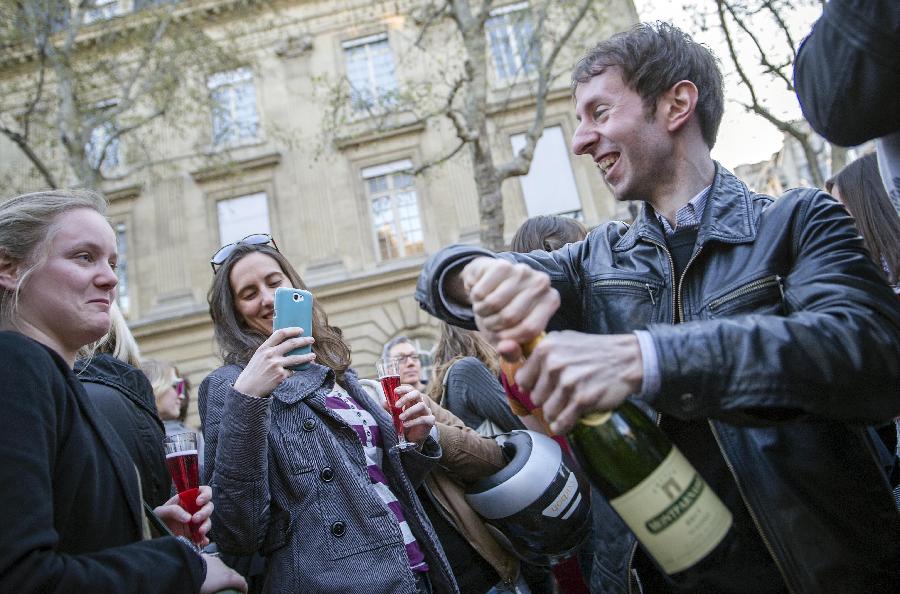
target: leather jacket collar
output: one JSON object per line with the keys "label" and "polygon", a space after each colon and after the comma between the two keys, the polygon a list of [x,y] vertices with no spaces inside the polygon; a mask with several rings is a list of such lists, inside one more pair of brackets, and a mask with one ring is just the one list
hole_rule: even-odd
{"label": "leather jacket collar", "polygon": [[[736,178],[716,161],[714,178],[707,201],[698,235],[697,243],[698,247],[711,240],[727,243],[749,243],[755,239],[757,232],[749,190]],[[648,203],[644,203],[640,213],[629,230],[613,247],[614,252],[623,252],[632,249],[639,239],[664,245],[666,241],[656,217],[655,211]]]}

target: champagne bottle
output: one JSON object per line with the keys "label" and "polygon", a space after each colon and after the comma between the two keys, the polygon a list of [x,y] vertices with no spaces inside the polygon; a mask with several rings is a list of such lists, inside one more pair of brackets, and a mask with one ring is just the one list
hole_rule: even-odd
{"label": "champagne bottle", "polygon": [[[627,400],[614,411],[591,413],[581,418],[567,436],[579,462],[589,479],[606,498],[659,567],[671,577],[705,560],[726,537],[732,525],[732,514],[668,437],[631,401]],[[517,363],[501,362],[501,368],[507,384],[515,385],[514,375],[542,336],[523,347],[523,358]]]}

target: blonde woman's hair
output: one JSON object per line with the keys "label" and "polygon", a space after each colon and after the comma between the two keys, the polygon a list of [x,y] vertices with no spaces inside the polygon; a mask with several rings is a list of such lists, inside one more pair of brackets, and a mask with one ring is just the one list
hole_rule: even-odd
{"label": "blonde woman's hair", "polygon": [[56,232],[55,223],[59,215],[76,209],[87,208],[106,215],[106,202],[102,195],[89,190],[65,190],[61,189],[25,194],[0,203],[0,262],[5,261],[18,265],[24,264],[24,269],[20,270],[18,281],[15,289],[0,289],[0,325],[16,326],[16,313],[20,290],[34,270],[45,261],[51,241]]}
{"label": "blonde woman's hair", "polygon": [[141,358],[138,345],[122,313],[117,304],[113,303],[110,307],[111,326],[107,334],[97,341],[80,349],[76,358],[82,359],[89,358],[98,353],[104,353],[109,354],[118,359],[135,367],[141,367]]}
{"label": "blonde woman's hair", "polygon": [[152,359],[144,359],[141,364],[141,369],[149,380],[152,386],[156,403],[158,408],[160,398],[172,385],[176,377],[175,366],[168,362]]}

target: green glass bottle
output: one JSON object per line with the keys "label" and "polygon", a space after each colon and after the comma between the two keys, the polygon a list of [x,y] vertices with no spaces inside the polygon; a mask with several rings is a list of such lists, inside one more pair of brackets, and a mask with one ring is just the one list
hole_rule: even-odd
{"label": "green glass bottle", "polygon": [[[627,400],[614,411],[588,414],[581,419],[567,436],[577,459],[590,480],[606,498],[637,538],[645,550],[663,571],[672,576],[696,566],[709,557],[729,533],[733,521],[732,514],[660,428],[631,401]],[[524,363],[524,359],[517,364],[502,363],[505,385],[515,387],[514,373]],[[524,355],[528,356],[541,337],[523,348]]]}
{"label": "green glass bottle", "polygon": [[732,526],[732,514],[688,461],[661,430],[632,402],[626,401],[614,411],[590,414],[582,418],[570,432],[568,438],[584,471],[635,535],[646,551],[667,574],[674,575],[693,567],[708,557],[724,539]]}

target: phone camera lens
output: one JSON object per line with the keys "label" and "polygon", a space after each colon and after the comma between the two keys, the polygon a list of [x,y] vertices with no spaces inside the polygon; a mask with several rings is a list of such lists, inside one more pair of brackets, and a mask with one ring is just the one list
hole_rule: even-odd
{"label": "phone camera lens", "polygon": [[295,292],[292,296],[294,301],[297,302],[301,301],[300,300],[300,295],[296,293]]}

